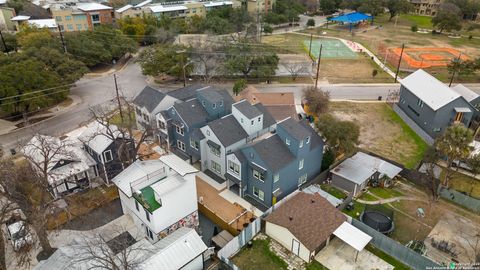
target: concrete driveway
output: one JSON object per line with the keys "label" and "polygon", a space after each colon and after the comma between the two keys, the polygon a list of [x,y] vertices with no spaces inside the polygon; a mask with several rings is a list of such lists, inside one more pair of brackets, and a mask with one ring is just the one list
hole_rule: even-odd
{"label": "concrete driveway", "polygon": [[357,260],[355,263],[356,250],[338,238],[334,238],[329,244],[329,245],[319,252],[315,258],[320,263],[330,269],[355,270],[375,270],[379,269],[384,270],[393,270],[394,267],[365,249],[358,254]]}

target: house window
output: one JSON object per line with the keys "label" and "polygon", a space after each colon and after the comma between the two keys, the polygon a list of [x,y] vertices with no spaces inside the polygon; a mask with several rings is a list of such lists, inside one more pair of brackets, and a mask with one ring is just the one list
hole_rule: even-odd
{"label": "house window", "polygon": [[208,129],[206,132],[207,136],[210,136],[210,131]]}
{"label": "house window", "polygon": [[419,107],[423,107],[423,103],[424,104],[422,100],[420,99],[417,100],[417,104]]}
{"label": "house window", "polygon": [[218,173],[221,173],[221,165],[212,160],[211,162],[211,166],[212,170]]}
{"label": "house window", "polygon": [[113,160],[113,158],[111,150],[108,150],[104,152],[103,155],[104,163],[107,163]]}
{"label": "house window", "polygon": [[304,165],[304,159],[301,159],[299,162],[299,170],[303,169]]}
{"label": "house window", "polygon": [[291,139],[287,138],[285,140],[286,145],[290,145],[290,140]]}
{"label": "house window", "polygon": [[244,122],[243,118],[239,119],[241,120],[241,123],[245,123]]}
{"label": "house window", "polygon": [[206,102],[204,101],[202,101],[202,106],[205,107],[206,106]]}
{"label": "house window", "polygon": [[177,148],[178,148],[183,151],[185,151],[185,145],[182,141],[178,140],[177,141]]}
{"label": "house window", "polygon": [[139,206],[137,201],[135,199],[135,206],[137,210],[138,212],[139,210]]}
{"label": "house window", "polygon": [[161,129],[165,130],[166,128],[165,122],[158,120],[157,123],[158,127]]}
{"label": "house window", "polygon": [[65,16],[66,21],[70,21],[72,18],[71,16]]}
{"label": "house window", "polygon": [[274,174],[273,179],[273,181],[274,183],[279,181],[279,173],[275,173],[277,174]]}
{"label": "house window", "polygon": [[216,103],[213,103],[212,106],[213,109],[217,108],[216,107]]}
{"label": "house window", "polygon": [[190,139],[190,146],[195,149],[198,150],[199,148],[199,143],[193,139]]}
{"label": "house window", "polygon": [[224,100],[220,101],[220,105],[218,106],[222,107],[223,105],[223,101]]}
{"label": "house window", "polygon": [[145,209],[146,218],[149,222],[150,220],[150,214],[145,208],[144,211]]}
{"label": "house window", "polygon": [[258,171],[254,169],[252,171],[253,177],[263,182],[265,178],[263,174]]}
{"label": "house window", "polygon": [[307,145],[310,141],[310,136],[306,138],[306,143]]}
{"label": "house window", "polygon": [[93,23],[98,23],[100,22],[99,15],[100,14],[93,14],[95,15],[91,15],[91,19]]}
{"label": "house window", "polygon": [[261,117],[258,117],[258,122],[261,122]]}
{"label": "house window", "polygon": [[73,31],[74,29],[72,24],[67,24],[67,29]]}
{"label": "house window", "polygon": [[62,21],[62,17],[60,16],[56,16],[55,19],[57,22],[61,22]]}
{"label": "house window", "polygon": [[441,130],[441,128],[434,128],[433,131],[436,132],[440,132]]}
{"label": "house window", "polygon": [[307,174],[303,174],[305,175],[300,176],[298,180],[298,186],[302,185],[303,184],[307,181]]}
{"label": "house window", "polygon": [[251,120],[251,124],[253,127],[254,123],[254,120]]}
{"label": "house window", "polygon": [[304,144],[303,140],[301,140],[299,146],[299,148],[302,148]]}
{"label": "house window", "polygon": [[181,135],[184,136],[184,128],[177,126],[176,127],[176,132]]}
{"label": "house window", "polygon": [[218,157],[220,157],[220,153],[221,153],[219,148],[213,147],[210,146],[210,149],[211,153]]}
{"label": "house window", "polygon": [[264,201],[264,192],[258,188],[254,186],[253,189],[253,195],[263,201]]}
{"label": "house window", "polygon": [[81,31],[82,29],[82,24],[76,24],[76,26],[77,30]]}
{"label": "house window", "polygon": [[234,162],[230,160],[228,162],[228,167],[230,172],[232,172],[237,175],[239,175],[239,165]]}

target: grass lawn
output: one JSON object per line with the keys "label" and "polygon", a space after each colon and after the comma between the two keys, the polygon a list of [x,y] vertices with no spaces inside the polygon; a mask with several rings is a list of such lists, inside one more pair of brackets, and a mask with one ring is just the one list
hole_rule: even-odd
{"label": "grass lawn", "polygon": [[280,258],[273,252],[269,249],[269,239],[264,240],[262,239],[252,240],[253,244],[252,247],[245,247],[236,255],[232,259],[235,265],[237,265],[240,269],[245,270],[254,270],[259,269],[259,267],[263,270],[268,270],[287,269],[287,263]]}
{"label": "grass lawn", "polygon": [[309,37],[290,33],[290,34],[273,35],[267,36],[262,36],[262,43],[274,47],[278,50],[277,53],[286,53],[303,54],[308,55],[308,48],[304,47],[303,40]]}
{"label": "grass lawn", "polygon": [[321,187],[321,189],[332,195],[337,198],[342,199],[343,199],[347,196],[344,192],[339,189],[328,184],[322,184]]}
{"label": "grass lawn", "polygon": [[370,187],[368,190],[370,192],[381,198],[385,199],[397,197],[402,196],[404,196],[404,194],[394,189],[388,188],[375,187],[375,188]]}
{"label": "grass lawn", "polygon": [[354,208],[351,210],[345,210],[347,209],[342,210],[342,212],[352,217],[353,218],[359,218],[360,215],[363,211],[365,207],[365,205],[354,200],[353,202],[354,204]]}
{"label": "grass lawn", "polygon": [[368,193],[363,193],[358,199],[366,201],[376,201],[379,199],[377,198],[372,195]]}
{"label": "grass lawn", "polygon": [[416,25],[420,28],[425,28],[432,29],[433,27],[431,20],[432,20],[432,17],[426,16],[417,15],[411,14],[403,14],[402,16],[401,14],[402,21],[404,21],[407,26],[409,22],[410,24],[410,26]]}
{"label": "grass lawn", "polygon": [[[464,192],[468,194],[471,192],[471,196],[480,199],[480,180],[474,178],[464,174],[460,173],[454,172],[450,181],[450,187],[460,192]],[[440,179],[443,180],[444,178],[444,172],[443,170]]]}
{"label": "grass lawn", "polygon": [[382,259],[393,266],[395,270],[406,270],[410,269],[410,268],[394,258],[382,251],[374,247],[374,246],[370,244],[366,246],[366,249],[370,252],[374,254],[378,257]]}
{"label": "grass lawn", "polygon": [[314,260],[310,263],[306,265],[306,270],[327,270],[329,269],[318,262]]}
{"label": "grass lawn", "polygon": [[337,117],[343,120],[354,121],[360,126],[360,148],[373,152],[379,155],[402,164],[408,168],[413,168],[419,164],[427,147],[426,143],[406,124],[401,119],[388,104],[379,102],[371,103],[349,102],[330,102],[330,112]]}

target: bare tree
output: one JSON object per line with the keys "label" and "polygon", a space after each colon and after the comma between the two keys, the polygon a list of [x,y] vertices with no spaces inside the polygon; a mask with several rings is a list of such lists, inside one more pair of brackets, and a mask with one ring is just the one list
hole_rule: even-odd
{"label": "bare tree", "polygon": [[426,172],[428,179],[429,177],[430,189],[431,193],[434,200],[438,200],[437,187],[437,181],[435,174],[435,168],[437,167],[436,163],[437,161],[440,157],[440,155],[435,148],[436,147],[429,147],[426,151],[424,155],[424,164],[426,167]]}
{"label": "bare tree", "polygon": [[94,120],[100,127],[97,131],[87,138],[83,138],[83,142],[86,143],[98,136],[104,136],[115,142],[117,145],[118,152],[123,168],[125,168],[136,160],[140,149],[141,144],[145,141],[149,134],[156,130],[156,127],[146,127],[145,130],[141,131],[135,143],[134,139],[135,121],[133,106],[125,100],[122,101],[122,110],[126,109],[126,113],[123,112],[119,126],[112,124],[113,120],[118,115],[116,115],[120,108],[114,108],[113,111],[110,107],[100,105],[90,108],[90,112]]}
{"label": "bare tree", "polygon": [[209,83],[214,76],[218,75],[222,61],[225,57],[223,53],[217,51],[216,45],[211,42],[203,42],[199,41],[189,45],[192,49],[192,53],[191,51],[193,61],[198,62],[201,66],[201,72],[204,73],[200,75],[203,77],[205,83]]}
{"label": "bare tree", "polygon": [[325,113],[328,111],[328,107],[330,96],[329,92],[327,91],[323,91],[313,86],[309,86],[303,89],[303,103],[308,106],[308,111],[316,116],[320,114]]}
{"label": "bare tree", "polygon": [[291,62],[287,62],[282,64],[282,65],[291,75],[293,81],[295,81],[298,76],[304,74],[308,72],[308,68],[310,65],[310,63],[305,62],[301,62],[293,61]]}
{"label": "bare tree", "polygon": [[0,163],[0,196],[20,209],[25,217],[25,222],[32,227],[36,234],[38,242],[42,249],[41,255],[49,257],[54,251],[48,239],[47,226],[47,220],[48,216],[54,208],[51,194],[45,191],[51,189],[47,179],[40,174],[33,166],[31,162],[21,162],[15,163],[11,160],[2,160]]}
{"label": "bare tree", "polygon": [[117,236],[114,238],[109,240],[105,235],[99,233],[92,236],[88,236],[80,240],[73,247],[75,251],[72,257],[72,265],[83,264],[87,265],[89,269],[123,270],[130,270],[137,269],[140,264],[155,251],[152,245],[147,240],[143,240],[135,243],[135,240],[125,229],[123,233],[117,233],[123,230],[114,229]]}

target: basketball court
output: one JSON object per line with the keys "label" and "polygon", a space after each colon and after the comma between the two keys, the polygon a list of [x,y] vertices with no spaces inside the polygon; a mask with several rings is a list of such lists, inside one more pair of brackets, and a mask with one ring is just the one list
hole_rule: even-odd
{"label": "basketball court", "polygon": [[[312,39],[311,52],[312,56],[316,59],[318,58],[320,47],[322,44],[322,58],[333,59],[355,59],[358,57],[357,53],[353,51],[348,47],[341,40],[333,39]],[[303,42],[305,47],[308,53],[310,45],[310,39],[305,39]]]}

